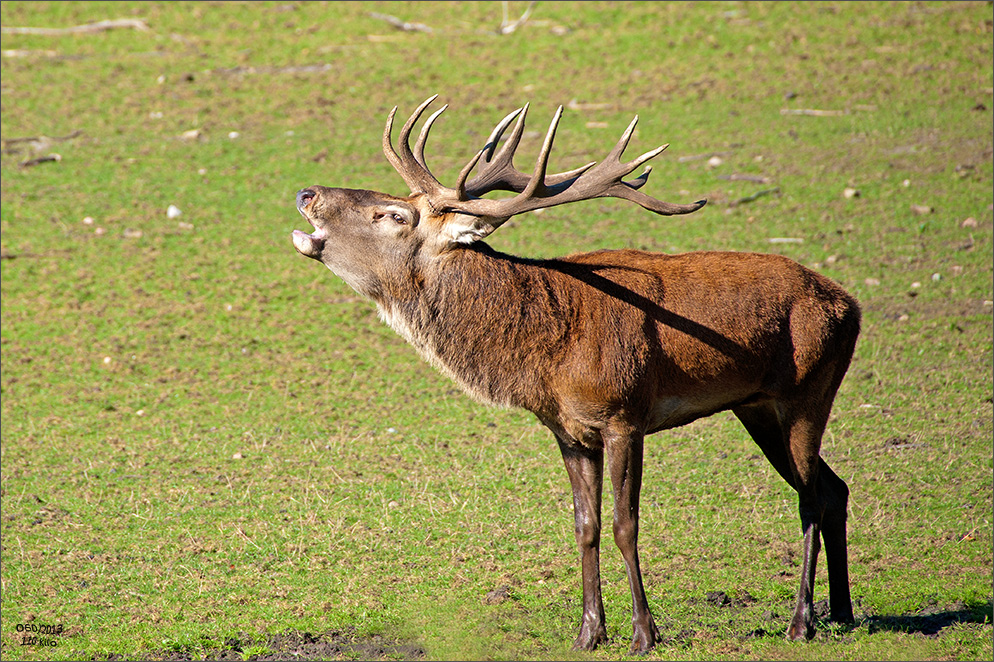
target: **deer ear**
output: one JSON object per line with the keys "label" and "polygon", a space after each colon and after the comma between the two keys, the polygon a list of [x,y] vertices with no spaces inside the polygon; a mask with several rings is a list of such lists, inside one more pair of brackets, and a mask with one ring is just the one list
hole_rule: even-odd
{"label": "deer ear", "polygon": [[500,224],[500,219],[483,216],[476,216],[452,212],[448,215],[442,229],[442,234],[449,243],[456,244],[468,245],[485,238],[495,230]]}

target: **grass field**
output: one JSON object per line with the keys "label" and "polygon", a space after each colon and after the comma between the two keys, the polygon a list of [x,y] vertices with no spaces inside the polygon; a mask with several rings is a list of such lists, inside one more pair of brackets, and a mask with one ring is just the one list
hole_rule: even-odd
{"label": "grass field", "polygon": [[[506,112],[531,101],[531,118],[518,165],[530,162],[556,105],[566,106],[550,168],[564,170],[603,156],[636,113],[640,118],[630,155],[669,141],[645,190],[674,203],[710,199],[697,214],[662,219],[621,201],[595,201],[518,217],[488,240],[499,250],[536,257],[623,246],[667,252],[711,249],[780,252],[841,282],[864,306],[863,332],[824,440],[823,455],[851,488],[849,547],[856,625],[823,624],[810,643],[785,641],[802,549],[795,497],[729,413],[648,438],[640,546],[649,599],[665,640],[647,659],[992,659],[992,276],[992,5],[988,3],[536,3],[527,21],[501,35],[502,3],[272,3],[2,2],[2,95],[2,401],[0,650],[3,659],[616,659],[628,657],[630,601],[621,558],[606,532],[601,561],[611,644],[591,654],[572,654],[582,596],[568,482],[553,438],[529,413],[478,406],[427,364],[339,279],[294,251],[288,235],[307,226],[294,209],[294,192],[311,183],[408,193],[378,147],[384,119],[395,104],[404,116],[432,93],[449,105],[427,148],[433,170],[448,183]],[[141,19],[106,31],[25,34],[14,27],[69,28],[112,19]],[[815,599],[827,598],[827,579],[820,567]],[[396,29],[382,14],[428,28]],[[529,3],[510,2],[509,20],[520,18]]]}

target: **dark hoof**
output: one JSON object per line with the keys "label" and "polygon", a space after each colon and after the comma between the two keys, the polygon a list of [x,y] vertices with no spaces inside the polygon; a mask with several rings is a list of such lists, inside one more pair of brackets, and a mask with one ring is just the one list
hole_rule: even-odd
{"label": "dark hoof", "polygon": [[630,647],[629,654],[634,655],[645,655],[652,651],[655,646],[655,642],[647,645],[643,642],[633,641]]}
{"label": "dark hoof", "polygon": [[572,646],[573,650],[582,651],[592,651],[596,649],[598,645],[608,643],[608,638],[605,630],[602,628],[595,633],[581,632]]}
{"label": "dark hoof", "polygon": [[854,615],[851,606],[848,609],[844,608],[840,609],[838,613],[831,611],[830,620],[836,623],[843,624],[854,624],[855,622]]}
{"label": "dark hoof", "polygon": [[816,633],[815,627],[811,624],[802,622],[800,623],[792,622],[787,631],[787,638],[792,641],[803,641],[812,639]]}
{"label": "dark hoof", "polygon": [[661,641],[661,637],[655,625],[651,625],[650,629],[641,631],[636,630],[633,637],[629,652],[634,655],[643,655],[648,653]]}

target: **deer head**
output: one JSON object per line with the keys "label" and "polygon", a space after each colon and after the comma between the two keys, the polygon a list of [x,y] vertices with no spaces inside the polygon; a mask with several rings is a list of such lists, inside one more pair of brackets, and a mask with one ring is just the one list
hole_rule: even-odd
{"label": "deer head", "polygon": [[[383,153],[411,190],[410,196],[400,197],[364,190],[342,189],[313,186],[297,192],[297,209],[316,229],[312,234],[294,230],[293,243],[301,254],[321,261],[359,292],[376,300],[400,273],[409,274],[412,260],[436,258],[446,252],[481,241],[515,214],[598,197],[624,198],[660,215],[688,214],[704,206],[705,199],[691,204],[674,204],[655,199],[640,191],[651,171],[650,165],[633,181],[621,179],[663,151],[668,145],[659,146],[626,163],[620,162],[638,121],[637,115],[603,162],[592,162],[570,171],[547,174],[548,160],[563,108],[557,108],[531,175],[518,171],[511,162],[523,134],[528,105],[511,112],[494,128],[483,148],[463,167],[453,188],[442,185],[428,168],[423,151],[432,125],[448,106],[443,106],[426,120],[412,150],[409,143],[411,131],[437,94],[421,104],[402,127],[399,138],[399,151],[394,149],[391,136],[396,107],[389,114],[383,134]],[[483,195],[500,189],[517,195],[502,199],[486,199]],[[513,130],[499,150],[498,143],[513,121]],[[476,177],[468,177],[477,168]]]}

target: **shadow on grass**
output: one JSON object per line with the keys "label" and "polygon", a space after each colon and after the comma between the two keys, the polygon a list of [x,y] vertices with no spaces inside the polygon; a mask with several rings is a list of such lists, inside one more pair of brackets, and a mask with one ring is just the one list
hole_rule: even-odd
{"label": "shadow on grass", "polygon": [[993,600],[989,599],[985,601],[958,601],[947,607],[932,605],[925,608],[913,615],[885,616],[870,616],[864,621],[870,634],[881,631],[891,631],[909,633],[918,633],[931,637],[938,636],[944,628],[959,623],[991,623],[994,618],[992,611]]}
{"label": "shadow on grass", "polygon": [[[911,615],[869,615],[864,613],[854,624],[829,624],[829,604],[827,599],[814,603],[819,630],[829,627],[844,633],[866,627],[869,634],[880,632],[896,632],[908,634],[920,634],[927,637],[939,637],[943,629],[958,623],[989,624],[994,623],[994,600],[958,601],[946,606],[930,605]],[[771,629],[759,628],[747,633],[743,638],[764,637],[783,637],[786,632],[786,623],[781,627]],[[671,640],[677,643],[686,635],[686,631]]]}

